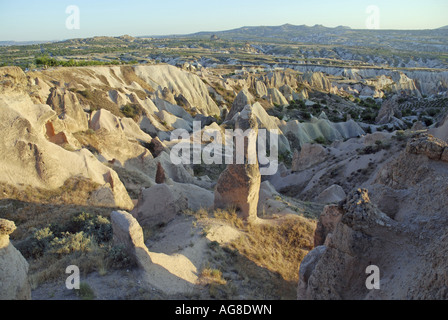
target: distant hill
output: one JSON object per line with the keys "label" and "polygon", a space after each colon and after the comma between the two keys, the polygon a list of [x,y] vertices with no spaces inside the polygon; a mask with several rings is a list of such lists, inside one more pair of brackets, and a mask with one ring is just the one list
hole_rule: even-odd
{"label": "distant hill", "polygon": [[0,41],[0,46],[18,46],[31,45],[47,43],[51,43],[53,41]]}
{"label": "distant hill", "polygon": [[[242,40],[251,38],[253,39],[260,38],[275,38],[280,37],[281,39],[304,35],[308,33],[323,32],[329,32],[333,31],[337,32],[349,30],[351,28],[342,26],[335,28],[329,28],[322,25],[309,26],[303,25],[284,24],[280,26],[247,26],[239,28],[215,33],[221,37],[225,38],[229,38]],[[200,32],[190,35],[193,36],[208,36],[212,34],[211,32]]]}
{"label": "distant hill", "polygon": [[429,48],[435,52],[446,52],[446,45],[442,46],[434,43],[448,43],[447,34],[441,31],[446,30],[448,26],[434,30],[385,30],[351,29],[350,27],[340,26],[334,28],[317,25],[312,26],[285,24],[280,26],[248,26],[230,30],[217,32],[201,32],[183,36],[189,38],[211,39],[209,38],[214,35],[220,39],[226,40],[276,43],[292,43],[313,44],[356,47],[392,49],[400,52],[404,50],[409,51],[425,51]]}
{"label": "distant hill", "polygon": [[438,30],[448,30],[448,25],[437,29]]}

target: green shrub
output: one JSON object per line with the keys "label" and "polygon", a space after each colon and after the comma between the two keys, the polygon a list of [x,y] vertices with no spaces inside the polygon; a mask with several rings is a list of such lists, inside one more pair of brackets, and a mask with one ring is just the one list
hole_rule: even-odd
{"label": "green shrub", "polygon": [[110,221],[106,218],[99,215],[92,215],[92,214],[84,212],[74,217],[73,217],[68,226],[65,226],[66,231],[73,233],[83,232],[87,235],[93,237],[98,244],[109,242],[112,238],[112,227]]}
{"label": "green shrub", "polygon": [[39,229],[33,232],[32,236],[29,237],[16,245],[17,249],[27,258],[38,258],[44,255],[47,249],[50,248],[51,241],[54,239],[54,235],[48,226],[47,228]]}
{"label": "green shrub", "polygon": [[136,261],[129,256],[126,251],[125,247],[122,245],[116,245],[111,247],[110,247],[108,251],[108,256],[111,266],[115,268],[122,269],[128,269],[133,267],[136,265]]}
{"label": "green shrub", "polygon": [[319,144],[320,144],[324,145],[328,143],[326,139],[323,137],[321,136],[319,137],[314,140],[314,143]]}
{"label": "green shrub", "polygon": [[304,112],[302,115],[302,117],[306,120],[310,120],[311,118],[311,113],[307,112]]}
{"label": "green shrub", "polygon": [[95,299],[95,294],[92,288],[87,283],[83,282],[81,282],[80,285],[80,289],[76,291],[76,294],[83,300],[91,300]]}
{"label": "green shrub", "polygon": [[292,163],[292,153],[287,151],[284,152],[279,154],[278,156],[278,160],[279,162],[283,162],[286,166],[290,166]]}
{"label": "green shrub", "polygon": [[50,244],[51,248],[50,247],[49,253],[59,255],[59,256],[71,254],[77,252],[83,252],[85,253],[91,251],[92,239],[83,232],[80,232],[75,234],[67,233],[63,233],[61,238],[54,238]]}
{"label": "green shrub", "polygon": [[93,97],[93,93],[89,90],[78,90],[77,93],[78,93],[85,98],[91,100]]}
{"label": "green shrub", "polygon": [[69,222],[63,225],[51,224],[44,228],[35,230],[31,236],[17,244],[18,250],[27,258],[38,258],[48,253],[61,255],[79,251],[84,252],[88,251],[92,243],[103,244],[110,242],[113,235],[111,223],[107,218],[101,216],[83,212],[83,213],[73,217]]}
{"label": "green shrub", "polygon": [[139,117],[141,116],[142,112],[141,108],[138,105],[134,104],[127,104],[121,108],[121,111],[125,117],[134,119],[135,121]]}
{"label": "green shrub", "polygon": [[83,212],[79,215],[73,218],[69,229],[72,233],[83,232],[89,236],[93,236],[98,243],[102,243],[109,242],[112,238],[112,227],[110,221],[106,218],[99,215],[91,215],[93,214]]}
{"label": "green shrub", "polygon": [[432,117],[435,117],[439,112],[439,110],[433,108],[428,110],[428,115]]}
{"label": "green shrub", "polygon": [[430,126],[434,123],[433,119],[425,117],[425,118],[422,119],[422,120],[428,128]]}

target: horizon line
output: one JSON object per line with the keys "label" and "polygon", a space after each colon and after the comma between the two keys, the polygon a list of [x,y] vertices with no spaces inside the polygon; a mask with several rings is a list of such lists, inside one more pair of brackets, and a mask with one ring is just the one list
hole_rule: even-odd
{"label": "horizon line", "polygon": [[243,26],[235,28],[222,30],[206,31],[199,31],[191,33],[183,34],[179,33],[165,34],[139,35],[122,34],[118,35],[94,35],[83,37],[79,37],[60,39],[46,40],[40,39],[42,40],[0,40],[0,43],[5,42],[28,43],[39,43],[60,42],[72,40],[93,38],[100,37],[105,37],[116,38],[124,36],[129,36],[135,38],[167,37],[180,36],[185,37],[195,35],[201,33],[211,33],[215,32],[218,33],[231,31],[246,28],[269,27],[280,27],[284,26],[305,27],[311,28],[316,27],[321,27],[329,29],[347,28],[354,31],[379,31],[377,32],[386,31],[427,31],[442,30],[448,26],[448,25],[443,26],[436,28],[409,29],[389,28],[372,29],[364,28],[353,28],[349,26],[341,25],[334,27],[328,27],[322,24],[317,24],[310,26],[305,24],[299,25],[287,23],[280,25],[263,25]]}

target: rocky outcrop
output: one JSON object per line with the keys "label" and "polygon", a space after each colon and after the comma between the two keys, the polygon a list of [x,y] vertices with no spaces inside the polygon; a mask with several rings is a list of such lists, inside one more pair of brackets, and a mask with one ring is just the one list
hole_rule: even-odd
{"label": "rocky outcrop", "polygon": [[155,226],[168,223],[174,219],[176,215],[188,209],[196,211],[202,208],[208,208],[213,207],[213,193],[197,186],[188,184],[173,183],[169,184],[158,184],[143,190],[140,195],[138,203],[131,214],[144,226]]}
{"label": "rocky outcrop", "polygon": [[310,86],[314,88],[328,92],[332,91],[332,85],[330,81],[323,73],[319,72],[308,72],[303,75],[303,81],[309,85]]}
{"label": "rocky outcrop", "polygon": [[346,198],[346,194],[342,187],[337,185],[332,185],[319,194],[315,199],[316,202],[324,204],[337,203],[338,203]]}
{"label": "rocky outcrop", "polygon": [[226,118],[228,120],[232,120],[236,114],[240,112],[248,105],[252,105],[254,101],[254,99],[252,95],[247,89],[242,89],[238,94],[233,103],[232,107],[229,112]]}
{"label": "rocky outcrop", "polygon": [[299,281],[297,295],[297,300],[309,300],[307,295],[308,287],[309,280],[322,256],[326,251],[327,248],[324,246],[319,246],[310,252],[302,261],[300,265],[299,274]]}
{"label": "rocky outcrop", "polygon": [[[448,240],[446,233],[448,222],[444,209],[448,204],[448,198],[446,194],[446,182],[448,178],[447,164],[440,161],[440,142],[426,135],[418,135],[408,143],[408,147],[399,156],[384,164],[377,173],[372,184],[368,186],[370,192],[363,188],[349,194],[346,202],[341,204],[342,217],[332,232],[325,232],[321,221],[316,233],[316,247],[305,260],[300,269],[300,281],[298,289],[298,298],[319,300],[338,299],[350,300],[369,299],[397,300],[422,299],[436,299],[444,300],[448,298],[448,278],[446,272],[447,268]],[[380,270],[380,290],[371,289],[366,286],[371,265]],[[327,216],[323,214],[322,221]]]}
{"label": "rocky outcrop", "polygon": [[166,145],[163,142],[162,143],[158,137],[154,137],[156,138],[152,139],[150,145],[149,143],[149,148],[150,152],[155,156],[153,157],[158,157],[161,153],[165,151],[165,152],[169,153],[169,150]]}
{"label": "rocky outcrop", "polygon": [[258,97],[263,98],[267,96],[268,94],[267,88],[264,82],[260,81],[256,81],[255,84],[255,91]]}
{"label": "rocky outcrop", "polygon": [[210,115],[212,116],[220,114],[220,110],[216,104],[209,95],[207,87],[198,76],[175,67],[167,65],[156,65],[154,66],[137,66],[133,68],[133,70],[137,76],[154,88],[166,88],[177,95],[181,94],[191,106],[195,106],[196,109],[206,116]]}
{"label": "rocky outcrop", "polygon": [[87,117],[76,95],[72,92],[61,88],[54,87],[50,89],[50,94],[46,102],[50,107],[56,112],[61,123],[58,127],[59,131],[66,130],[70,132],[84,131],[88,129],[88,122]]}
{"label": "rocky outcrop", "polygon": [[260,103],[257,102],[252,105],[248,105],[257,123],[259,129],[266,129],[267,148],[269,148],[271,139],[271,133],[278,142],[278,152],[281,154],[290,152],[290,145],[288,140],[281,130],[279,126],[280,123],[278,119],[274,117],[269,115]]}
{"label": "rocky outcrop", "polygon": [[342,218],[344,211],[340,206],[336,205],[330,205],[325,207],[322,213],[319,218],[319,219],[315,233],[314,242],[314,246],[317,247],[321,246],[327,243],[327,238],[331,236],[335,230],[337,225]]}
{"label": "rocky outcrop", "polygon": [[277,71],[268,73],[267,75],[262,78],[264,82],[268,88],[278,88],[278,89],[284,85],[288,85],[292,88],[297,88],[298,84],[297,75],[292,72],[290,71],[292,70],[287,70],[283,71]]}
{"label": "rocky outcrop", "polygon": [[[0,173],[0,182],[20,189],[26,186],[48,190],[57,190],[71,179],[80,178],[90,181],[93,186],[97,185],[94,191],[101,192],[107,188],[107,202],[99,205],[118,207],[125,209],[131,209],[133,205],[123,185],[115,172],[101,163],[86,149],[72,151],[63,148],[49,141],[46,135],[47,129],[46,124],[56,116],[55,112],[47,105],[35,105],[27,95],[13,93],[0,96],[0,106],[2,110],[2,120],[0,124],[0,132],[4,138],[0,141],[0,148],[1,152],[0,163],[3,169]],[[93,201],[96,205],[101,196],[94,196],[90,200],[88,196],[99,195],[90,193],[85,195],[81,201]],[[69,196],[68,201],[72,200]]]}
{"label": "rocky outcrop", "polygon": [[289,102],[288,101],[277,88],[269,88],[268,90],[268,94],[269,100],[273,106],[274,105],[283,106],[288,105]]}
{"label": "rocky outcrop", "polygon": [[28,278],[28,270],[29,266],[26,260],[16,248],[12,244],[9,239],[9,235],[15,231],[16,227],[14,222],[3,219],[0,219],[0,300],[31,300],[31,290]]}
{"label": "rocky outcrop", "polygon": [[430,128],[429,133],[440,139],[446,141],[444,142],[448,142],[448,114],[440,123],[437,128],[431,129]]}
{"label": "rocky outcrop", "polygon": [[302,123],[296,120],[285,122],[286,121],[281,122],[278,126],[284,135],[291,136],[297,141],[300,146],[302,146],[307,143],[314,143],[316,139],[323,138],[330,142],[337,141],[358,137],[359,137],[365,134],[364,130],[354,121],[350,120],[346,122],[334,123],[326,119],[311,118],[313,119],[309,122],[304,122]]}
{"label": "rocky outcrop", "polygon": [[[192,291],[197,283],[199,271],[196,265],[200,265],[205,257],[196,251],[203,251],[207,246],[205,238],[192,246],[188,246],[183,252],[166,254],[162,252],[168,252],[173,250],[167,247],[175,246],[177,250],[186,243],[178,242],[190,238],[190,233],[184,236],[181,232],[185,232],[184,222],[173,223],[172,225],[168,226],[170,234],[170,239],[175,239],[173,243],[166,244],[155,252],[150,251],[145,244],[143,231],[137,220],[130,213],[123,211],[116,211],[111,213],[111,220],[113,232],[113,240],[115,245],[123,247],[130,258],[140,268],[139,277],[139,282],[149,290],[157,289],[169,295],[182,294],[186,294]],[[162,238],[166,238],[165,234]]]}
{"label": "rocky outcrop", "polygon": [[189,201],[180,194],[176,194],[167,184],[159,184],[147,189],[143,190],[140,196],[138,204],[132,213],[135,218],[143,225],[151,226],[155,226],[168,223],[178,214],[187,209]]}
{"label": "rocky outcrop", "polygon": [[[327,238],[326,246],[318,247],[311,252],[311,257],[317,257],[313,263],[314,269],[306,264],[301,268],[300,274],[304,275],[298,289],[298,297],[302,299],[328,300],[351,299],[362,299],[370,293],[365,284],[367,277],[365,271],[368,266],[377,263],[378,256],[387,253],[381,249],[388,239],[380,239],[384,233],[393,233],[395,223],[386,215],[377,209],[370,201],[367,190],[359,189],[349,196],[343,208],[343,214],[333,231],[331,237]],[[339,213],[336,211],[334,222],[337,222]],[[323,233],[323,228],[319,228],[319,235]],[[323,241],[318,236],[318,243]]]}
{"label": "rocky outcrop", "polygon": [[414,95],[420,98],[422,96],[416,85],[416,81],[410,78],[405,74],[402,72],[395,72],[393,73],[392,74],[392,78],[394,82],[394,84],[391,89],[395,91],[395,92],[399,92],[400,94],[405,93],[408,95]]}
{"label": "rocky outcrop", "polygon": [[146,265],[148,261],[147,256],[147,248],[144,242],[143,230],[135,218],[130,214],[124,211],[115,211],[111,213],[111,223],[113,231],[113,241],[115,245],[122,246],[124,247],[128,255],[132,261],[142,267]]}
{"label": "rocky outcrop", "polygon": [[157,170],[155,179],[155,183],[157,184],[161,184],[165,183],[166,179],[165,175],[165,171],[164,171],[163,167],[160,162],[159,162],[157,166]]}
{"label": "rocky outcrop", "polygon": [[30,88],[30,84],[27,78],[25,73],[18,67],[2,67],[0,70],[0,94],[4,94],[12,92],[16,92],[20,93],[24,92]]}
{"label": "rocky outcrop", "polygon": [[389,123],[392,121],[396,111],[394,110],[397,108],[398,104],[398,98],[399,97],[395,96],[394,97],[383,102],[383,103],[376,119],[376,123],[380,125]]}
{"label": "rocky outcrop", "polygon": [[[244,149],[239,151],[244,153],[244,164],[236,164],[236,161],[228,166],[220,176],[215,189],[215,195],[214,204],[215,208],[221,208],[225,209],[233,206],[237,209],[239,216],[249,222],[257,220],[257,209],[261,179],[258,162],[256,158],[256,145],[258,130],[257,122],[252,113],[250,106],[247,106],[240,114],[236,122],[236,129],[240,129],[244,131],[251,129],[250,137],[245,139]],[[255,160],[253,163],[249,160]]]}
{"label": "rocky outcrop", "polygon": [[448,148],[448,143],[433,136],[428,134],[421,134],[411,140],[407,145],[406,151],[411,154],[422,154],[432,160],[439,160],[447,162]]}
{"label": "rocky outcrop", "polygon": [[328,151],[322,146],[318,144],[304,144],[300,152],[296,151],[293,157],[292,168],[292,172],[298,172],[306,169],[312,166],[323,162],[328,154]]}

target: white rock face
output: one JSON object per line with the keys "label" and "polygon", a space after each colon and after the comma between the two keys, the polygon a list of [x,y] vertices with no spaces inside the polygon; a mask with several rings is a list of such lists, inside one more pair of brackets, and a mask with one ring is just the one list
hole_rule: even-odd
{"label": "white rock face", "polygon": [[233,103],[232,107],[229,112],[226,118],[228,120],[232,120],[236,114],[242,111],[246,105],[252,105],[254,100],[254,98],[248,90],[244,89],[243,90],[239,92]]}
{"label": "white rock face", "polygon": [[136,75],[140,77],[154,88],[167,88],[171,91],[180,93],[188,100],[190,104],[194,106],[206,116],[220,114],[220,110],[214,101],[210,97],[206,85],[202,82],[198,76],[175,67],[167,65],[158,65],[154,66],[137,66],[134,68]]}
{"label": "white rock face", "polygon": [[109,188],[112,198],[106,205],[110,205],[128,209],[133,207],[132,202],[119,178],[115,172],[102,164],[86,149],[71,152],[51,142],[45,137],[46,131],[46,123],[55,118],[55,113],[48,105],[35,105],[27,95],[13,93],[0,96],[0,107],[2,111],[2,120],[0,124],[0,132],[3,138],[0,142],[0,164],[3,169],[0,173],[0,182],[17,187],[28,186],[51,190],[59,189],[68,179],[75,177],[83,177],[88,179],[104,188]]}
{"label": "white rock face", "polygon": [[132,214],[142,225],[152,226],[156,226],[161,224],[165,224],[173,220],[176,215],[186,209],[188,203],[186,198],[179,194],[175,194],[169,186],[165,184],[159,184],[147,189],[143,190],[138,203]]}
{"label": "white rock face", "polygon": [[303,80],[311,86],[318,89],[329,92],[332,90],[332,84],[324,74],[320,72],[308,72],[303,75]]}
{"label": "white rock face", "polygon": [[28,272],[29,266],[26,260],[16,248],[10,243],[9,236],[16,228],[14,222],[3,219],[0,219],[0,296],[0,300],[31,300],[31,290],[28,279]]}
{"label": "white rock face", "polygon": [[319,163],[323,162],[328,154],[328,152],[325,148],[318,144],[306,144],[302,146],[300,153],[296,152],[293,159],[292,168],[292,172],[299,172]]}
{"label": "white rock face", "polygon": [[88,122],[86,114],[83,109],[76,95],[72,92],[65,89],[58,88],[54,88],[50,89],[51,94],[48,98],[46,103],[50,105],[57,112],[59,116],[60,127],[58,131],[65,130],[71,132],[85,131],[88,127]]}
{"label": "white rock face", "polygon": [[213,206],[213,193],[194,185],[174,183],[170,185],[164,184],[153,185],[153,187],[143,190],[138,203],[132,214],[142,225],[154,226],[167,223],[174,219],[176,215],[187,209],[196,211],[202,208],[209,208]]}
{"label": "white rock face", "polygon": [[284,97],[282,93],[276,88],[269,88],[268,91],[268,95],[269,99],[272,104],[277,105],[284,106],[289,104],[288,100]]}
{"label": "white rock face", "polygon": [[448,142],[448,114],[443,121],[441,125],[438,128],[432,129],[428,132],[436,137],[447,142]]}
{"label": "white rock face", "polygon": [[[316,66],[299,66],[294,69],[306,73],[315,73],[319,72],[337,76],[349,76],[349,79],[357,81],[365,81],[365,84],[374,86],[378,89],[384,89],[389,86],[394,92],[407,91],[415,96],[437,94],[442,89],[446,90],[448,82],[448,71],[436,72],[415,70],[413,71],[407,70],[403,72],[392,71],[381,69],[345,69],[332,67]],[[309,75],[307,79],[312,79]]]}
{"label": "white rock face", "polygon": [[264,82],[260,81],[256,81],[255,85],[255,89],[258,97],[262,98],[267,96],[268,94],[267,88]]}
{"label": "white rock face", "polygon": [[169,128],[178,129],[183,129],[190,132],[192,131],[192,126],[191,122],[187,122],[187,121],[181,118],[175,116],[171,114],[164,110],[163,110],[156,114],[157,115],[164,125],[168,126]]}
{"label": "white rock face", "polygon": [[115,244],[119,245],[123,245],[131,256],[138,262],[138,248],[145,250],[146,246],[144,242],[143,231],[136,219],[132,217],[132,215],[124,211],[115,211],[111,213],[111,222],[113,230],[113,240]]}
{"label": "white rock face", "polygon": [[321,119],[313,118],[311,122],[305,123],[301,123],[298,121],[281,122],[280,128],[285,135],[289,133],[295,136],[301,146],[306,143],[310,143],[321,137],[329,141],[345,140],[346,139],[361,136],[365,134],[364,130],[354,121],[350,120],[346,122],[337,123],[333,123],[326,119]]}
{"label": "white rock face", "polygon": [[[171,254],[162,253],[172,250],[168,246],[176,245],[178,250],[180,245],[186,244],[178,241],[177,238],[190,240],[190,229],[185,229],[182,222],[172,224],[167,227],[170,234],[170,239],[175,241],[164,245],[155,252],[150,251],[144,242],[143,230],[137,220],[130,213],[123,211],[117,211],[111,213],[111,219],[114,236],[114,242],[125,247],[129,255],[134,259],[141,271],[142,282],[150,288],[156,288],[168,294],[186,294],[192,291],[197,283],[198,279],[198,266],[203,262],[206,257],[203,253],[207,247],[207,241],[201,237],[192,247],[189,246],[179,253]],[[189,230],[187,235],[182,234]]]}
{"label": "white rock face", "polygon": [[177,117],[182,119],[187,122],[191,124],[192,120],[193,122],[193,117],[183,108],[177,105],[167,101],[161,99],[157,97],[155,98],[154,99],[154,103],[160,111],[160,112],[165,111]]}
{"label": "white rock face", "polygon": [[338,203],[346,198],[346,194],[344,190],[340,186],[336,185],[332,185],[316,197],[315,201],[319,203],[326,204],[334,203]]}

